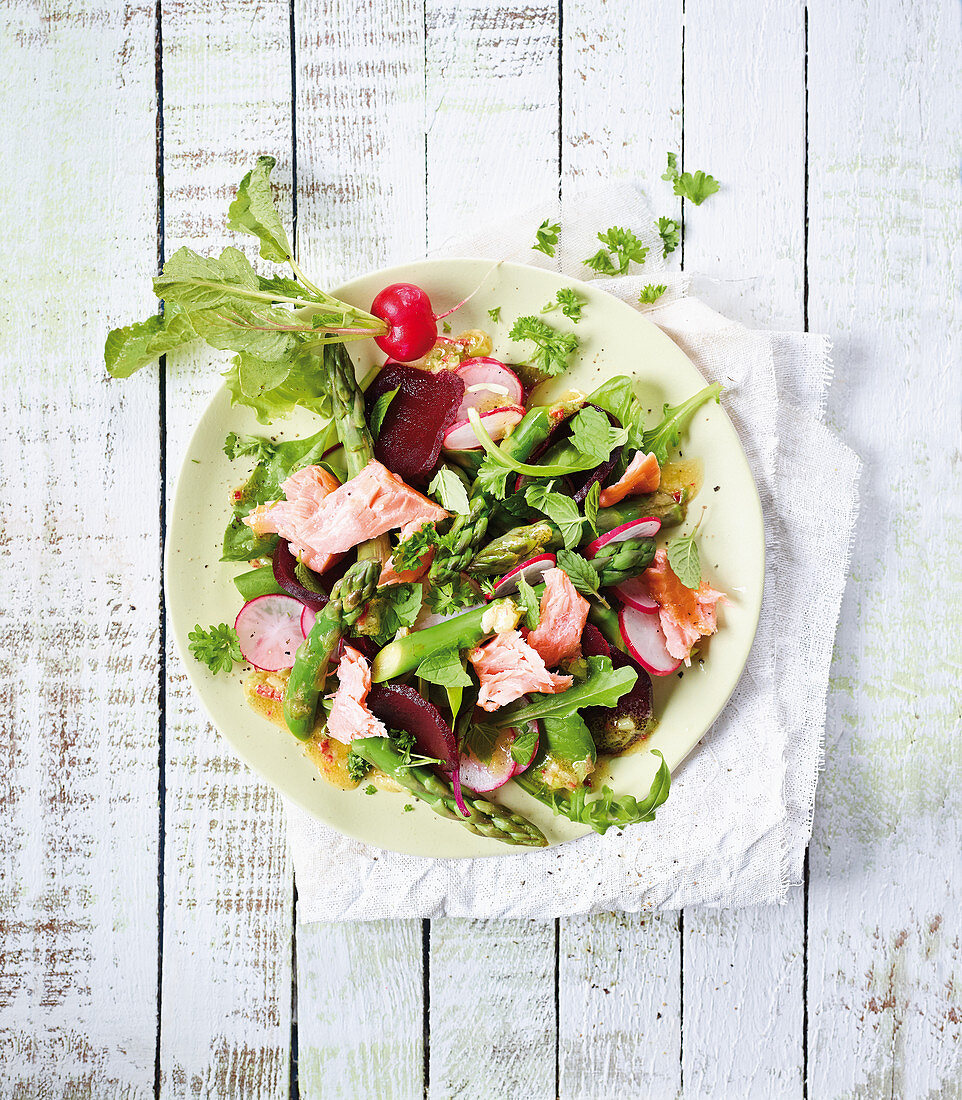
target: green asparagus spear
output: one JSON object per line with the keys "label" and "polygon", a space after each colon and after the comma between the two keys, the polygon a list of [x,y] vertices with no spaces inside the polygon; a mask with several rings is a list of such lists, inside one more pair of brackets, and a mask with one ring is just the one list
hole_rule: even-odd
{"label": "green asparagus spear", "polygon": [[522,789],[560,814],[576,822],[588,825],[598,833],[604,834],[609,827],[623,827],[630,824],[654,820],[656,808],[668,798],[671,776],[667,765],[659,750],[652,750],[662,759],[647,795],[641,802],[629,794],[616,799],[610,787],[604,787],[598,796],[590,799],[588,789],[582,785],[573,791],[549,788],[531,771],[515,777],[515,781]]}
{"label": "green asparagus spear", "polygon": [[673,495],[659,491],[645,495],[626,499],[614,506],[599,509],[596,524],[599,534],[606,533],[625,523],[641,518],[652,517],[660,519],[663,528],[677,526],[684,522],[689,495],[689,491],[686,487],[680,494],[680,501],[676,501]]}
{"label": "green asparagus spear", "polygon": [[363,612],[365,605],[375,591],[380,568],[376,561],[357,561],[333,588],[330,600],[317,616],[310,632],[297,651],[285,693],[284,704],[285,721],[291,732],[301,740],[308,740],[313,732],[319,698],[324,686],[328,663],[344,629],[354,624]]}
{"label": "green asparagus spear", "polygon": [[638,575],[646,569],[653,559],[655,551],[654,539],[642,538],[608,543],[598,549],[590,563],[599,573],[599,587],[612,587]]}
{"label": "green asparagus spear", "polygon": [[547,846],[547,840],[538,828],[525,818],[481,797],[464,792],[464,802],[470,813],[466,818],[457,807],[452,786],[427,767],[409,765],[390,738],[380,737],[356,738],[351,744],[352,751],[386,774],[426,803],[435,813],[460,823],[471,832],[514,845],[540,847]]}
{"label": "green asparagus spear", "polygon": [[[492,498],[476,480],[471,491],[471,506],[468,514],[456,518],[445,538],[443,547],[438,548],[429,575],[430,581],[436,585],[447,583],[458,573],[466,569],[476,550],[483,542],[494,505]],[[551,423],[547,407],[536,406],[528,411],[502,446],[503,452],[521,460],[527,458],[548,435]]]}
{"label": "green asparagus spear", "polygon": [[523,562],[540,554],[557,550],[565,544],[563,538],[557,527],[547,519],[532,524],[514,528],[491,542],[472,558],[467,568],[471,574],[482,576],[494,576],[504,574]]}
{"label": "green asparagus spear", "polygon": [[501,607],[510,612],[517,611],[512,600],[505,598],[448,619],[436,625],[398,638],[381,649],[375,658],[372,667],[372,682],[377,683],[392,679],[419,666],[425,657],[441,649],[473,647],[494,631],[482,628],[482,618],[486,615],[496,618]]}

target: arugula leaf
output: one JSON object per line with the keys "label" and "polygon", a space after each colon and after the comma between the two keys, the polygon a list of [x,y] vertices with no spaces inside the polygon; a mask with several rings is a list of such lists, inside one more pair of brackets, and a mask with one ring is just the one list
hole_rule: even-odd
{"label": "arugula leaf", "polygon": [[580,540],[582,531],[583,519],[574,501],[564,494],[550,491],[552,482],[548,486],[537,484],[528,486],[524,493],[529,504],[540,511],[555,523],[561,532],[566,549],[575,546]]}
{"label": "arugula leaf", "polygon": [[663,248],[663,257],[667,257],[671,253],[676,250],[680,242],[680,225],[676,220],[666,217],[659,217],[658,222],[658,231],[662,240]]}
{"label": "arugula leaf", "polygon": [[107,371],[113,378],[127,378],[142,367],[154,361],[168,352],[196,340],[198,336],[185,312],[172,305],[163,313],[155,315],[142,322],[136,322],[128,326],[111,330],[105,341],[104,357]]}
{"label": "arugula leaf", "polygon": [[584,557],[566,547],[557,551],[557,564],[568,576],[574,588],[583,595],[596,598],[607,607],[606,601],[600,595],[598,572]]}
{"label": "arugula leaf", "polygon": [[684,171],[674,183],[675,194],[687,199],[696,205],[700,205],[707,197],[719,191],[719,184],[713,177],[701,171],[697,171],[693,174]]}
{"label": "arugula leaf", "polygon": [[[535,769],[542,779],[547,774],[567,778],[572,787],[582,784],[594,768],[597,757],[596,745],[584,721],[576,711],[563,717],[547,716],[542,720],[543,736]],[[562,785],[556,781],[552,786]]]}
{"label": "arugula leaf", "polygon": [[244,392],[241,384],[240,371],[242,363],[248,357],[242,354],[234,358],[231,368],[223,375],[231,395],[232,404],[244,405],[253,409],[259,422],[266,425],[278,418],[289,415],[295,407],[303,407],[326,419],[331,413],[330,397],[326,390],[323,373],[306,357],[295,361],[283,383],[272,390],[267,391],[256,397],[248,397]]}
{"label": "arugula leaf", "polygon": [[460,515],[467,515],[470,510],[470,505],[467,492],[464,483],[455,471],[443,465],[428,486],[428,494],[438,501],[444,508],[453,513]]}
{"label": "arugula leaf", "polygon": [[503,712],[496,712],[495,717],[502,725],[511,725],[547,717],[566,717],[587,706],[614,707],[623,694],[629,691],[637,679],[637,671],[627,666],[615,670],[609,657],[591,656],[587,660],[589,670],[587,679],[555,695],[533,695],[531,703],[515,711],[505,708]]}
{"label": "arugula leaf", "polygon": [[668,449],[678,445],[681,434],[686,429],[698,408],[711,399],[717,401],[722,388],[719,383],[713,383],[700,391],[686,401],[674,407],[664,404],[662,421],[653,428],[643,433],[640,446],[647,452],[654,453],[660,466],[664,466],[668,459]]}
{"label": "arugula leaf", "polygon": [[556,814],[562,815],[573,821],[588,825],[601,835],[611,827],[621,828],[628,825],[655,820],[655,809],[666,801],[670,790],[671,776],[660,750],[651,751],[662,759],[646,797],[640,801],[630,794],[616,798],[612,789],[606,785],[597,797],[590,798],[588,788],[580,784],[574,791],[550,789],[530,771],[516,778],[516,782],[527,792],[553,809]]}
{"label": "arugula leaf", "polygon": [[380,433],[384,417],[391,403],[399,392],[400,386],[395,388],[380,395],[376,400],[369,419],[369,426],[372,437],[376,440]]}
{"label": "arugula leaf", "polygon": [[393,567],[396,572],[405,572],[416,569],[421,568],[424,558],[431,548],[439,544],[439,535],[433,523],[425,523],[422,527],[400,542],[394,549],[391,556]]}
{"label": "arugula leaf", "polygon": [[542,309],[542,313],[551,312],[560,306],[561,312],[575,323],[580,320],[583,307],[587,304],[587,299],[583,298],[572,288],[563,288],[557,292],[555,301],[547,303]]}
{"label": "arugula leaf", "polygon": [[[650,248],[643,245],[631,230],[617,227],[612,227],[596,236],[605,247],[594,256],[582,262],[601,274],[626,274],[632,261],[642,264]],[[609,253],[614,253],[617,264]]]}
{"label": "arugula leaf", "polygon": [[234,628],[225,623],[210,626],[206,631],[198,623],[188,635],[190,651],[199,662],[205,664],[215,674],[220,671],[230,672],[235,662],[243,662],[237,634]]}
{"label": "arugula leaf", "polygon": [[488,314],[491,320],[496,323],[500,321],[501,305],[496,307],[488,310]]}
{"label": "arugula leaf", "polygon": [[258,237],[261,241],[260,254],[262,258],[281,263],[290,260],[293,251],[277,210],[270,185],[270,173],[277,161],[272,156],[260,156],[252,170],[245,175],[238,188],[237,196],[228,209],[228,228]]}
{"label": "arugula leaf", "polygon": [[225,453],[232,459],[247,456],[256,457],[256,465],[243,487],[233,494],[233,516],[224,536],[222,561],[246,561],[272,554],[278,536],[258,537],[240,520],[256,506],[276,500],[282,496],[281,485],[294,470],[319,462],[334,435],[333,427],[329,426],[312,436],[280,443],[263,437],[239,437],[233,433],[228,436],[224,446]]}
{"label": "arugula leaf", "polygon": [[546,218],[536,230],[536,242],[532,245],[532,249],[539,251],[550,257],[554,257],[560,231],[560,224],[550,224]]}
{"label": "arugula leaf", "polygon": [[[468,409],[468,418],[474,434],[489,457],[479,468],[479,478],[488,460],[500,467],[505,473],[505,483],[508,471],[537,478],[548,478],[562,476],[593,468],[598,463],[580,454],[578,461],[538,465],[520,462],[511,455],[498,447],[484,426],[476,408]],[[487,473],[491,485],[495,484],[493,474]],[[501,489],[502,497],[505,491],[502,483]]]}
{"label": "arugula leaf", "polygon": [[527,581],[522,571],[518,576],[518,592],[516,602],[523,610],[523,620],[528,629],[534,630],[540,623],[540,604],[537,596],[533,588]]}
{"label": "arugula leaf", "polygon": [[664,294],[667,289],[666,285],[658,285],[648,284],[642,290],[639,296],[639,302],[642,304],[653,304]]}
{"label": "arugula leaf", "polygon": [[642,440],[642,424],[644,416],[644,410],[634,391],[632,380],[626,376],[614,376],[604,383],[587,398],[588,402],[614,415],[628,432],[628,440],[632,446],[640,447]]}
{"label": "arugula leaf", "polygon": [[592,484],[586,495],[583,506],[585,518],[596,535],[598,534],[597,521],[597,517],[600,501],[601,483],[597,481]]}
{"label": "arugula leaf", "polygon": [[516,341],[528,340],[534,343],[537,349],[528,362],[549,377],[553,377],[564,371],[569,365],[570,356],[579,348],[580,342],[576,335],[558,332],[540,317],[531,315],[517,318],[509,333],[509,338]]}
{"label": "arugula leaf", "polygon": [[440,686],[469,687],[472,682],[462,663],[459,651],[455,646],[438,650],[428,655],[418,667],[416,675],[429,682]]}

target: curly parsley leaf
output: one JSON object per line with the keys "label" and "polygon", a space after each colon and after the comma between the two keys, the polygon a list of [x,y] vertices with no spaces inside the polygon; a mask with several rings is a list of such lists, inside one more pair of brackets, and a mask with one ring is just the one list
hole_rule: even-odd
{"label": "curly parsley leaf", "polygon": [[224,622],[205,629],[198,624],[188,634],[189,648],[196,660],[206,665],[214,675],[220,671],[230,672],[235,662],[243,662],[236,630]]}
{"label": "curly parsley leaf", "polygon": [[647,255],[649,248],[643,244],[630,229],[611,227],[603,233],[598,233],[598,239],[605,247],[594,256],[582,262],[600,274],[627,274],[631,262],[642,263]]}
{"label": "curly parsley leaf", "polygon": [[536,242],[532,245],[532,249],[539,251],[550,257],[554,257],[560,231],[560,225],[556,223],[550,223],[546,218],[536,230]]}
{"label": "curly parsley leaf", "polygon": [[375,402],[369,418],[369,426],[372,437],[376,440],[380,433],[384,418],[390,405],[398,393],[400,387],[397,387],[380,395]]}
{"label": "curly parsley leaf", "polygon": [[523,622],[528,628],[534,630],[540,623],[540,602],[532,587],[527,581],[522,571],[518,576],[518,591],[516,601],[523,610]]}
{"label": "curly parsley leaf", "polygon": [[348,754],[346,761],[346,768],[349,778],[356,783],[359,783],[364,777],[371,770],[372,766],[368,761],[351,751]]}
{"label": "curly parsley leaf", "polygon": [[664,294],[667,289],[667,285],[658,285],[648,284],[642,290],[639,296],[639,302],[642,304],[651,304],[655,302]]}
{"label": "curly parsley leaf", "polygon": [[563,314],[576,323],[580,320],[583,307],[587,304],[587,300],[580,295],[572,288],[563,288],[557,292],[555,301],[547,303],[542,309],[542,313],[550,312],[560,307]]}
{"label": "curly parsley leaf", "polygon": [[440,615],[450,615],[469,607],[476,606],[482,601],[476,589],[470,584],[459,579],[455,579],[445,584],[433,586],[428,592],[427,601],[432,611]]}
{"label": "curly parsley leaf", "polygon": [[679,172],[677,162],[677,156],[669,152],[667,156],[667,171],[662,175],[662,179],[672,183],[675,194],[690,201],[696,205],[700,205],[705,199],[719,190],[719,184],[714,178],[702,171],[697,171],[693,174],[688,172]]}
{"label": "curly parsley leaf", "polygon": [[480,486],[486,493],[499,500],[504,500],[507,493],[507,479],[511,472],[509,468],[498,463],[490,457],[486,457],[478,469],[476,477]]}
{"label": "curly parsley leaf", "polygon": [[551,491],[552,482],[547,485],[537,484],[528,486],[524,493],[528,503],[553,521],[560,531],[566,548],[574,547],[580,540],[584,521],[574,501],[564,494]]}
{"label": "curly parsley leaf", "polygon": [[532,315],[517,318],[509,333],[509,338],[515,341],[532,341],[537,349],[529,359],[530,364],[549,377],[554,377],[566,370],[571,356],[578,348],[580,343],[577,335],[559,332],[541,318]]}
{"label": "curly parsley leaf", "polygon": [[665,173],[662,174],[661,178],[666,181],[674,183],[678,179],[679,175],[677,164],[677,155],[671,152],[667,152],[667,167]]}
{"label": "curly parsley leaf", "polygon": [[369,604],[372,622],[376,623],[377,632],[371,635],[376,644],[383,645],[391,641],[402,627],[411,627],[419,615],[423,601],[423,587],[417,583],[401,583],[380,588]]}
{"label": "curly parsley leaf", "polygon": [[287,262],[292,255],[292,249],[275,204],[270,183],[270,173],[276,163],[275,157],[259,156],[254,168],[243,178],[238,188],[237,197],[230,205],[228,213],[228,228],[260,238],[260,254],[262,258],[280,263]]}
{"label": "curly parsley leaf", "polygon": [[501,307],[497,306],[487,311],[488,315],[492,322],[498,323],[500,319]]}
{"label": "curly parsley leaf", "polygon": [[405,572],[422,567],[424,558],[432,547],[438,545],[439,541],[438,533],[433,524],[427,523],[417,531],[399,543],[392,552],[392,564],[395,572]]}
{"label": "curly parsley leaf", "polygon": [[600,596],[598,571],[582,556],[565,547],[557,552],[557,564],[568,576],[575,589],[583,595],[595,598],[607,606],[606,601]]}
{"label": "curly parsley leaf", "polygon": [[667,257],[671,253],[676,250],[680,242],[680,225],[676,220],[666,217],[659,217],[658,222],[658,231],[662,240],[663,250],[663,257]]}
{"label": "curly parsley leaf", "polygon": [[455,471],[443,465],[428,486],[428,494],[440,503],[447,511],[460,515],[466,515],[471,510],[466,488],[463,481]]}

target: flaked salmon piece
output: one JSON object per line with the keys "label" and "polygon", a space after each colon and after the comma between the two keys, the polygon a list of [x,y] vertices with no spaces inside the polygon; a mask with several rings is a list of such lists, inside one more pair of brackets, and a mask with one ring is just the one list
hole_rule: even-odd
{"label": "flaked salmon piece", "polygon": [[547,667],[555,667],[567,659],[581,657],[580,639],[589,613],[589,603],[574,588],[567,574],[561,568],[551,568],[544,573],[545,588],[540,601],[540,624],[527,634],[527,643],[539,653]]}
{"label": "flaked salmon piece", "polygon": [[660,486],[661,472],[655,454],[645,454],[640,450],[634,457],[624,473],[615,484],[603,489],[600,494],[599,503],[601,507],[611,507],[629,495],[640,495],[654,492]]}
{"label": "flaked salmon piece", "polygon": [[367,708],[366,701],[372,685],[370,664],[362,654],[346,644],[337,669],[338,686],[333,697],[332,707],[327,723],[327,734],[346,745],[356,738],[388,735],[387,727]]}
{"label": "flaked salmon piece", "polygon": [[312,569],[322,573],[321,562],[329,563],[330,558],[374,537],[415,522],[437,521],[449,515],[443,508],[407,485],[376,460],[372,460],[352,480],[328,490],[323,467],[304,467],[283,484],[288,499],[256,508],[243,520],[258,534],[276,533],[290,542],[292,551]]}
{"label": "flaked salmon piece", "polygon": [[[398,571],[394,570],[393,556],[389,558],[382,568],[378,583],[378,587],[414,582],[423,578],[429,570],[435,555],[435,549],[432,545],[421,559],[421,564],[415,569]],[[417,520],[402,527],[399,540],[403,541],[420,531],[426,525],[425,521]]]}
{"label": "flaked salmon piece", "polygon": [[572,685],[573,677],[554,674],[547,671],[544,661],[538,652],[525,642],[518,630],[512,630],[498,634],[484,645],[467,652],[480,681],[481,687],[477,704],[484,710],[490,712],[518,699],[531,690],[555,695]]}
{"label": "flaked salmon piece", "polygon": [[689,665],[691,648],[699,638],[712,635],[717,629],[717,603],[726,598],[725,593],[712,589],[704,580],[696,591],[684,586],[670,567],[665,549],[657,549],[652,565],[643,573],[650,594],[659,605],[659,618],[669,654],[676,659],[683,659]]}

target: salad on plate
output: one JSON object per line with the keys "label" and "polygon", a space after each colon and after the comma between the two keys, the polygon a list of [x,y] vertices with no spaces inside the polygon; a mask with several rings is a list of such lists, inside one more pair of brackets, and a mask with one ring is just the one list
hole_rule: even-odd
{"label": "salad on plate", "polygon": [[[715,383],[652,416],[643,407],[628,376],[615,375],[587,394],[571,388],[551,400],[539,396],[547,379],[564,379],[586,303],[575,287],[562,292],[537,315],[518,317],[511,326],[512,355],[496,354],[491,336],[479,327],[454,334],[445,315],[436,315],[426,292],[409,282],[384,286],[367,311],[337,300],[312,283],[297,263],[274,201],[269,178],[274,161],[264,156],[242,182],[230,210],[230,227],[259,237],[261,258],[289,267],[289,274],[260,275],[237,248],[208,259],[183,247],[154,282],[165,312],[109,334],[105,352],[108,372],[122,378],[174,348],[199,340],[236,354],[226,379],[233,403],[249,406],[268,429],[298,406],[317,416],[316,432],[294,439],[229,433],[222,446],[239,473],[225,510],[222,562],[236,573],[237,611],[235,622],[198,626],[189,634],[189,651],[215,675],[244,663],[243,693],[253,711],[290,732],[328,783],[357,793],[357,814],[364,814],[367,794],[401,792],[471,831],[516,846],[544,846],[547,838],[531,820],[500,802],[498,791],[511,782],[559,815],[599,831],[653,819],[671,784],[663,758],[648,791],[618,794],[598,779],[604,760],[643,748],[657,725],[651,677],[669,677],[696,658],[705,661],[724,594],[703,578],[696,534],[676,535],[700,489],[698,462],[676,453],[695,414],[721,392]],[[387,359],[360,379],[347,344],[373,339]],[[556,310],[571,323],[553,324]]]}

